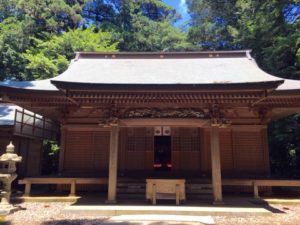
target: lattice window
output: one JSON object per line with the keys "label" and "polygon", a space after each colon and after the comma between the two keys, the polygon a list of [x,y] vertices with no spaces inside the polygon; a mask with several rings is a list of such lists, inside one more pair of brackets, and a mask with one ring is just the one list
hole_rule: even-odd
{"label": "lattice window", "polygon": [[173,129],[172,139],[173,147],[173,151],[200,151],[200,140],[199,129],[197,128],[175,128],[177,129]]}
{"label": "lattice window", "polygon": [[126,150],[131,151],[152,151],[153,147],[153,129],[151,128],[128,128],[128,139],[127,137],[128,145],[127,143],[128,149]]}

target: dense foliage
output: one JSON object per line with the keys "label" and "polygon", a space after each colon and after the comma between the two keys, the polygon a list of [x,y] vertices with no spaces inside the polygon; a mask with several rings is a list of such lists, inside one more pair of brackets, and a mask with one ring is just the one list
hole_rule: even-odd
{"label": "dense foliage", "polygon": [[287,118],[276,121],[269,124],[269,134],[270,154],[270,158],[272,169],[273,174],[280,175],[278,176],[300,177],[300,114],[296,114]]}
{"label": "dense foliage", "polygon": [[187,49],[191,47],[189,43],[185,41],[185,35],[171,25],[178,17],[176,11],[171,7],[165,4],[160,0],[145,0],[127,1],[113,0],[108,2],[101,0],[93,0],[88,3],[84,10],[84,16],[91,22],[103,29],[112,30],[119,34],[120,40],[118,48],[121,51],[174,51]]}
{"label": "dense foliage", "polygon": [[68,29],[74,29],[78,27],[83,19],[81,15],[81,8],[83,7],[84,1],[76,0],[69,1],[61,0],[50,0],[46,1],[42,0],[0,0],[0,80],[7,79],[27,80],[32,78],[31,72],[29,68],[27,68],[28,61],[22,53],[24,53],[30,48],[36,47],[33,38],[38,38],[42,40],[48,40],[55,36],[61,34]]}
{"label": "dense foliage", "polygon": [[171,7],[165,4],[160,0],[143,0],[129,1],[113,0],[109,1],[101,0],[51,0],[47,1],[41,0],[0,0],[0,80],[7,79],[27,80],[42,79],[55,76],[63,71],[72,57],[74,51],[113,51],[117,50],[124,51],[178,51],[192,48],[191,44],[186,41],[186,35],[171,25],[178,17],[176,11]]}
{"label": "dense foliage", "polygon": [[41,169],[42,171],[41,170],[42,175],[50,175],[57,174],[59,169],[59,163],[58,165],[59,159],[59,148],[57,144],[53,141],[48,140],[44,140],[43,143],[43,157]]}
{"label": "dense foliage", "polygon": [[[55,76],[64,71],[72,58],[75,51],[164,51],[207,50],[252,49],[252,55],[263,69],[270,73],[286,78],[300,79],[300,4],[298,0],[213,0],[186,0],[191,18],[187,31],[182,31],[172,25],[181,17],[174,8],[167,5],[161,0],[31,0],[0,0],[0,80],[9,79],[23,80],[42,79]],[[273,171],[283,173],[288,167],[299,168],[300,161],[299,132],[299,114],[286,119],[271,123],[269,131],[270,139],[271,160]]]}
{"label": "dense foliage", "polygon": [[247,0],[218,0],[214,1],[198,0],[187,0],[192,19],[188,36],[193,43],[201,46],[205,49],[253,49],[252,54],[262,68],[271,73],[282,77],[300,79],[300,4],[298,0],[279,0],[275,1]]}
{"label": "dense foliage", "polygon": [[32,75],[34,79],[44,79],[56,76],[66,70],[68,66],[70,61],[74,57],[74,52],[79,51],[103,51],[101,52],[110,51],[108,52],[116,51],[117,42],[113,43],[112,40],[112,34],[108,32],[95,32],[95,27],[90,27],[83,30],[82,29],[70,30],[66,32],[59,36],[55,36],[48,40],[33,39],[34,43],[35,41],[34,47],[29,48],[23,55],[25,59],[27,59],[27,64],[26,69],[30,71],[30,75]]}

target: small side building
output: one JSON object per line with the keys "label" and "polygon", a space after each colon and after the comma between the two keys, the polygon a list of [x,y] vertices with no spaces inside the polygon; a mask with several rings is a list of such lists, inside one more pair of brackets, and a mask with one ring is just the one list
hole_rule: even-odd
{"label": "small side building", "polygon": [[0,103],[0,155],[3,154],[6,148],[11,140],[15,146],[15,150],[18,155],[22,156],[22,162],[18,166],[18,174],[20,178],[25,177],[30,177],[37,176],[41,175],[41,168],[43,152],[43,140],[46,139],[53,140],[57,140],[57,127],[52,127],[55,126],[52,121],[46,119],[41,116],[16,105],[9,103]]}

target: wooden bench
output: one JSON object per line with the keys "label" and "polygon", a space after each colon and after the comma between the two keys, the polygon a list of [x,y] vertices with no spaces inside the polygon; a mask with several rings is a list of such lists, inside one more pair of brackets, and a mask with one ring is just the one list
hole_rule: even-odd
{"label": "wooden bench", "polygon": [[75,196],[76,194],[76,184],[107,184],[107,178],[61,178],[63,177],[56,178],[40,177],[37,177],[33,178],[26,178],[22,180],[19,180],[18,184],[25,184],[25,187],[24,196],[29,196],[31,191],[31,185],[34,184],[70,184],[70,192],[69,196]]}
{"label": "wooden bench", "polygon": [[300,181],[298,180],[254,180],[253,184],[254,196],[255,198],[259,198],[259,191],[258,187],[261,186],[268,186],[275,187],[273,186],[284,187],[300,187]]}
{"label": "wooden bench", "polygon": [[179,205],[180,201],[184,201],[186,200],[185,189],[185,180],[183,179],[146,179],[146,199],[152,201],[152,204],[156,204],[156,199],[175,199],[176,201],[176,205]]}
{"label": "wooden bench", "polygon": [[255,198],[260,198],[259,193],[259,186],[267,186],[272,187],[276,186],[295,187],[300,187],[300,180],[278,180],[258,179],[225,179],[223,180],[222,181],[222,185],[227,186],[252,186],[253,188],[254,199]]}

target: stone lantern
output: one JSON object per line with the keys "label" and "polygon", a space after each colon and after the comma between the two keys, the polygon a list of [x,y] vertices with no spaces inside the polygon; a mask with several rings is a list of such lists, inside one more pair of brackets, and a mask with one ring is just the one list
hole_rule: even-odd
{"label": "stone lantern", "polygon": [[11,141],[10,143],[6,149],[6,153],[5,153],[0,156],[0,180],[2,184],[2,186],[1,197],[2,197],[0,205],[5,206],[5,205],[10,206],[11,187],[11,183],[15,180],[17,176],[16,171],[16,164],[17,162],[21,162],[22,159],[23,158],[14,153],[14,146]]}

